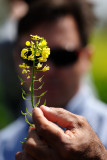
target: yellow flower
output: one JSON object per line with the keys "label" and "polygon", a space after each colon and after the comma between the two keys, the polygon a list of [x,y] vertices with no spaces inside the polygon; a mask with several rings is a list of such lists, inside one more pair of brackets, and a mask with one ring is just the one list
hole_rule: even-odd
{"label": "yellow flower", "polygon": [[27,64],[23,63],[18,66],[21,68],[25,68],[29,69],[30,68]]}
{"label": "yellow flower", "polygon": [[39,62],[46,62],[47,60],[47,59],[43,57],[40,57],[38,58]]}
{"label": "yellow flower", "polygon": [[30,46],[31,45],[30,41],[26,41],[26,46]]}
{"label": "yellow flower", "polygon": [[30,65],[29,67],[26,63],[26,68],[29,69],[30,67]]}
{"label": "yellow flower", "polygon": [[23,85],[23,82],[21,82],[21,85]]}
{"label": "yellow flower", "polygon": [[45,67],[41,70],[44,72],[48,70],[49,70],[49,66],[45,65],[47,66],[43,66]]}
{"label": "yellow flower", "polygon": [[37,50],[36,55],[36,56],[40,56],[40,51]]}
{"label": "yellow flower", "polygon": [[27,72],[26,68],[25,70],[24,68],[22,71],[22,74],[26,74]]}
{"label": "yellow flower", "polygon": [[29,51],[28,50],[27,48],[23,48],[21,52],[22,53],[24,54]]}
{"label": "yellow flower", "polygon": [[30,54],[32,55],[28,56],[28,60],[34,61],[35,60],[34,55]]}
{"label": "yellow flower", "polygon": [[32,40],[40,40],[41,39],[40,36],[34,35],[30,35]]}
{"label": "yellow flower", "polygon": [[34,42],[31,41],[31,47],[34,48]]}
{"label": "yellow flower", "polygon": [[42,53],[42,57],[45,59],[47,59],[49,55],[45,53]]}
{"label": "yellow flower", "polygon": [[25,63],[19,65],[20,68],[25,68],[23,67]]}
{"label": "yellow flower", "polygon": [[38,63],[36,67],[38,69],[42,67],[42,64]]}
{"label": "yellow flower", "polygon": [[30,76],[28,74],[27,79],[30,79]]}
{"label": "yellow flower", "polygon": [[32,53],[33,56],[34,54],[34,50],[35,49],[31,48],[30,49]]}
{"label": "yellow flower", "polygon": [[39,44],[39,48],[40,46],[41,48],[47,45],[47,44],[46,40],[42,40]]}
{"label": "yellow flower", "polygon": [[28,49],[24,48],[24,50],[23,48],[21,52],[21,56],[23,59],[27,59],[27,55]]}
{"label": "yellow flower", "polygon": [[47,58],[49,57],[50,53],[50,48],[43,48],[42,53],[42,57]]}

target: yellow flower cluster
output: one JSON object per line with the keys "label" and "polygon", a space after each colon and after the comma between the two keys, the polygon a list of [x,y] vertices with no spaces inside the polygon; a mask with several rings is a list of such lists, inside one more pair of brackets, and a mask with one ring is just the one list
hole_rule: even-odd
{"label": "yellow flower cluster", "polygon": [[[39,62],[37,63],[46,62],[48,57],[49,57],[50,53],[50,48],[47,47],[47,43],[45,39],[36,35],[31,35],[31,39],[34,41],[29,42],[31,41],[26,41],[26,45],[27,47],[23,49],[22,49],[21,53],[21,57],[24,59],[29,59],[27,60],[33,61],[35,60]],[[31,53],[30,55],[27,53]],[[35,40],[35,44],[34,42]]]}
{"label": "yellow flower cluster", "polygon": [[44,72],[48,70],[49,70],[49,66],[43,66],[45,67],[41,70]]}
{"label": "yellow flower cluster", "polygon": [[[40,69],[38,70],[42,69],[40,70],[44,72],[48,70],[49,70],[49,66],[47,66],[47,65],[43,67],[43,62],[46,62],[48,57],[49,57],[50,53],[50,49],[47,45],[47,43],[45,39],[36,35],[30,35],[31,39],[31,41],[26,41],[26,47],[22,49],[21,53],[21,57],[27,61],[31,61],[34,62],[35,60],[35,66],[37,70]],[[31,71],[27,69],[30,69],[31,67],[24,63],[23,63],[18,66],[21,68],[22,68],[22,74],[26,74],[27,75],[27,79],[31,78],[30,77],[29,72]]]}
{"label": "yellow flower cluster", "polygon": [[[31,67],[27,65],[28,64],[23,63],[18,66],[21,68],[22,68],[22,74],[27,74],[31,71],[29,70],[27,70]],[[28,75],[27,79],[29,79],[31,77]]]}
{"label": "yellow flower cluster", "polygon": [[23,63],[19,65],[20,68],[24,68],[29,69],[29,66],[27,64]]}
{"label": "yellow flower cluster", "polygon": [[23,69],[22,72],[22,74],[26,74],[31,71],[29,70]]}

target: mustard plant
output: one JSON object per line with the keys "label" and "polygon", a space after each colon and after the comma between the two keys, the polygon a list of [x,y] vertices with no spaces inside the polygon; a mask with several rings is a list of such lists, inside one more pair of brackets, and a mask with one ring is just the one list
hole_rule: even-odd
{"label": "mustard plant", "polygon": [[[37,96],[36,97],[38,97],[38,100],[35,105],[35,102],[34,100],[35,98],[35,90],[39,90],[43,88],[44,82],[41,84],[40,84],[39,88],[35,88],[34,82],[35,84],[37,81],[41,83],[43,78],[43,76],[38,79],[36,79],[36,76],[37,72],[45,72],[49,70],[49,66],[43,64],[46,63],[48,56],[49,58],[50,53],[50,49],[47,45],[47,44],[46,40],[42,37],[40,37],[36,35],[30,35],[31,39],[31,41],[26,41],[26,47],[22,49],[21,53],[21,57],[25,62],[24,64],[24,62],[18,66],[22,69],[22,75],[23,73],[26,77],[26,81],[24,80],[20,77],[19,78],[21,82],[22,90],[22,98],[25,100],[31,101],[32,107],[32,108],[37,107],[39,106],[41,98],[45,95],[47,91],[43,92],[41,95]],[[27,115],[30,115],[31,117],[31,114],[26,107],[26,113],[21,112],[25,117],[26,122],[30,125],[32,126],[34,125],[30,123],[27,118]],[[29,88],[30,93],[28,94],[25,91],[23,88],[24,83],[26,83],[29,82],[30,84],[30,90]],[[26,63],[27,61],[32,62],[32,66],[31,66]],[[27,94],[28,95],[30,95],[31,98],[29,99],[26,98]],[[46,104],[46,100],[45,99],[44,105]]]}

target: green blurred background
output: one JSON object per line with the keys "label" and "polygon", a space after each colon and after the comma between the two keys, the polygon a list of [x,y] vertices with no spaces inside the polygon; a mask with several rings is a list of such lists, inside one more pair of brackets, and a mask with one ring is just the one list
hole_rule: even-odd
{"label": "green blurred background", "polygon": [[95,51],[93,58],[92,67],[92,71],[93,81],[98,92],[99,98],[106,103],[107,103],[107,29],[105,28],[101,28],[103,29],[97,29],[93,34],[91,39],[91,43],[93,44],[95,50],[94,53]]}
{"label": "green blurred background", "polygon": [[[98,93],[99,99],[100,99],[104,102],[107,103],[107,30],[104,28],[95,30],[92,35],[90,43],[94,46],[94,52],[92,64],[92,76],[93,82],[95,86]],[[12,121],[13,121],[15,117],[14,116],[9,109],[9,108],[6,107],[3,95],[4,95],[3,91],[3,87],[1,83],[0,84],[0,128],[4,128],[7,125]]]}

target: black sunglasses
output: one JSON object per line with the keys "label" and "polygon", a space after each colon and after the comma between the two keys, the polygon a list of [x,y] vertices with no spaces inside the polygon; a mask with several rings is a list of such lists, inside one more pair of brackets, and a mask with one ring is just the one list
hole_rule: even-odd
{"label": "black sunglasses", "polygon": [[58,67],[65,67],[71,65],[72,65],[76,62],[78,58],[79,50],[71,50],[73,51],[62,49],[52,49],[50,55],[48,59],[53,62],[54,65]]}
{"label": "black sunglasses", "polygon": [[[79,53],[79,50],[71,50],[73,51],[62,49],[51,49],[51,52],[48,59],[50,61],[57,67],[65,67],[71,65],[72,65],[77,61]],[[34,65],[33,64],[32,61],[29,61],[25,59],[23,59],[25,63],[29,65],[30,66]],[[31,53],[30,51],[29,56]],[[36,63],[38,63],[37,61]]]}

